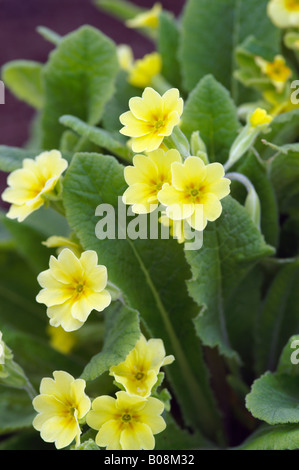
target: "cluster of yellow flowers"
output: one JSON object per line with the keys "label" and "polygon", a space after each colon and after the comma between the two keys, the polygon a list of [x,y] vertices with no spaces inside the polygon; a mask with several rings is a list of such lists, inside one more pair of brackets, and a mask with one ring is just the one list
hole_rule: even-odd
{"label": "cluster of yellow flowers", "polygon": [[38,413],[33,422],[34,429],[40,431],[42,439],[48,442],[54,442],[57,449],[67,447],[75,440],[77,447],[80,443],[81,425],[85,423],[90,427],[98,431],[96,435],[96,442],[100,447],[104,447],[108,450],[152,450],[156,444],[153,436],[165,430],[166,424],[161,415],[165,409],[162,401],[150,395],[158,379],[158,375],[162,366],[169,364],[174,360],[174,356],[165,356],[165,349],[161,339],[150,339],[148,342],[142,334],[135,347],[129,354],[124,362],[110,368],[110,375],[114,377],[117,385],[124,388],[116,393],[116,398],[106,395],[97,397],[92,401],[85,392],[86,382],[82,379],[76,379],[68,373],[63,371],[55,371],[52,378],[43,378],[40,387],[40,394],[33,399],[33,406]]}
{"label": "cluster of yellow flowers", "polygon": [[194,230],[202,231],[206,226],[208,221],[214,221],[221,215],[222,209],[220,200],[229,194],[230,180],[224,177],[224,169],[220,163],[205,164],[202,159],[196,156],[189,156],[184,160],[177,149],[168,149],[163,142],[164,138],[171,135],[175,126],[179,124],[183,109],[183,101],[177,89],[173,88],[161,95],[148,86],[140,97],[132,98],[129,102],[130,111],[120,115],[120,121],[124,126],[119,132],[132,138],[131,144],[134,152],[145,152],[146,154],[136,154],[133,159],[133,166],[127,166],[124,171],[125,179],[129,187],[123,195],[123,202],[132,206],[133,213],[139,214],[153,212],[161,203],[165,208],[165,213],[161,219],[161,222],[172,226],[173,233],[178,237],[179,241],[183,241],[182,230],[182,222],[186,221]]}

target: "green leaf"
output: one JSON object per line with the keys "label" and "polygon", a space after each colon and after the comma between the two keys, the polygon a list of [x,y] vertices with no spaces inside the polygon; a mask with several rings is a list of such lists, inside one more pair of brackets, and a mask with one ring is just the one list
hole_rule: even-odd
{"label": "green leaf", "polygon": [[261,310],[259,314],[256,337],[256,370],[259,375],[266,370],[273,370],[276,366],[283,348],[291,335],[297,333],[299,330],[298,311],[299,293],[298,277],[299,273],[299,262],[295,261],[284,266],[279,270],[268,290]]}
{"label": "green leaf", "polygon": [[44,67],[42,76],[45,95],[42,120],[44,134],[43,139],[43,145],[45,149],[57,148],[60,142],[60,138],[64,128],[59,122],[61,115],[70,114],[77,116],[91,125],[97,124],[101,118],[105,105],[114,92],[114,83],[118,68],[118,63],[115,44],[107,37],[95,28],[88,26],[84,26],[62,38],[56,49],[50,55],[48,62]]}
{"label": "green leaf", "polygon": [[138,312],[121,304],[117,304],[105,312],[105,337],[102,351],[92,358],[86,366],[81,376],[86,380],[93,380],[111,368],[111,367],[123,362],[129,353],[135,346],[140,336],[139,319]]}
{"label": "green leaf", "polygon": [[246,406],[253,416],[258,419],[272,425],[292,423],[299,423],[299,409],[298,405],[299,395],[299,376],[290,376],[283,374],[274,374],[267,372],[253,383],[251,391],[246,398]]}
{"label": "green leaf", "polygon": [[36,109],[41,109],[43,104],[43,94],[41,78],[41,74],[43,65],[40,63],[32,61],[20,60],[15,60],[4,65],[2,69],[2,78],[7,88],[19,99],[25,102]]}
{"label": "green leaf", "polygon": [[297,423],[296,425],[279,425],[273,426],[263,425],[255,432],[240,446],[235,450],[295,450],[299,448],[299,431]]}
{"label": "green leaf", "polygon": [[228,301],[233,301],[235,291],[249,271],[262,259],[273,254],[273,249],[267,245],[259,231],[253,223],[244,207],[228,195],[222,202],[223,212],[221,216],[216,222],[208,224],[203,235],[203,245],[201,249],[196,251],[185,251],[186,258],[192,269],[192,279],[187,282],[190,295],[202,309],[194,321],[197,333],[205,345],[212,347],[218,346],[220,353],[230,358],[237,358],[237,354],[232,348],[227,329],[225,313]]}
{"label": "green leaf", "polygon": [[6,434],[31,427],[32,426],[32,422],[36,414],[32,406],[32,403],[26,392],[22,390],[10,389],[3,388],[0,384],[0,435]]}
{"label": "green leaf", "polygon": [[122,158],[126,161],[131,161],[133,156],[132,152],[129,147],[123,144],[119,141],[114,138],[109,132],[103,129],[97,127],[91,126],[85,123],[79,119],[73,116],[62,116],[60,119],[60,123],[70,128],[75,132],[81,136],[87,139],[98,146],[107,150],[113,154]]}
{"label": "green leaf", "polygon": [[162,11],[159,16],[159,20],[157,44],[157,50],[161,56],[162,60],[162,74],[172,86],[181,89],[181,82],[180,65],[178,59],[178,51],[180,36],[179,27],[173,15],[166,11]]}
{"label": "green leaf", "polygon": [[126,304],[139,312],[140,318],[150,337],[160,338],[164,341],[166,353],[175,355],[175,362],[167,368],[167,374],[186,421],[192,426],[200,429],[212,438],[218,439],[221,432],[221,426],[208,382],[206,367],[203,360],[200,342],[196,337],[191,317],[196,313],[196,306],[189,297],[185,285],[185,279],[191,275],[185,261],[182,247],[174,240],[111,239],[99,240],[94,233],[98,220],[95,214],[96,207],[103,203],[112,205],[118,211],[118,199],[126,188],[123,173],[124,168],[113,157],[95,154],[76,154],[65,177],[63,194],[67,217],[71,226],[76,233],[85,249],[93,249],[97,251],[100,262],[107,266],[109,280],[121,290]]}
{"label": "green leaf", "polygon": [[28,150],[20,148],[3,145],[0,145],[0,170],[6,172],[11,172],[17,169],[22,167],[22,163],[24,158],[35,158],[41,151]]}
{"label": "green leaf", "polygon": [[183,13],[182,24],[182,35],[180,53],[180,58],[185,88],[190,92],[198,81],[207,74],[213,74],[215,78],[231,91],[235,101],[237,101],[238,87],[232,73],[236,67],[235,51],[238,44],[242,43],[246,37],[253,34],[257,39],[278,48],[280,39],[280,31],[273,24],[266,13],[267,0],[210,0],[188,0]]}
{"label": "green leaf", "polygon": [[189,139],[194,131],[200,131],[200,134],[207,147],[208,155],[211,161],[218,161],[223,163],[227,160],[230,148],[237,135],[240,125],[237,116],[237,110],[227,90],[209,74],[200,80],[200,81],[187,98],[184,108],[181,129]]}

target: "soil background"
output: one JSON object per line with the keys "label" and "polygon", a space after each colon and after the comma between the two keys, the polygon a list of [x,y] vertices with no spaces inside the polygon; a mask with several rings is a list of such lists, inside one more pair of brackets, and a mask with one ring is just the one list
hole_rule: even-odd
{"label": "soil background", "polygon": [[[48,41],[44,40],[36,30],[37,26],[46,26],[59,34],[64,35],[76,29],[84,24],[89,24],[99,29],[114,40],[117,44],[124,43],[130,44],[134,52],[135,57],[138,58],[153,50],[153,44],[134,30],[127,28],[119,21],[103,13],[94,5],[92,0],[0,0],[0,68],[7,62],[18,59],[32,60],[45,63],[53,46]],[[5,93],[5,104],[0,106],[0,145],[7,145],[21,147],[25,144],[28,138],[30,125],[34,112],[29,106],[18,100],[6,88]],[[178,16],[181,12],[186,0],[159,0],[163,7]],[[152,0],[134,0],[135,4],[145,8],[151,8],[156,2]],[[0,171],[0,195],[6,186],[6,174]]]}

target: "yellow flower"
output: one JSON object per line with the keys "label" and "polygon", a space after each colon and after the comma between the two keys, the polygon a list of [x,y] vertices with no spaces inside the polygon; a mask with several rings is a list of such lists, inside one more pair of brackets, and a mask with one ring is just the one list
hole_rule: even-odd
{"label": "yellow flower", "polygon": [[37,279],[43,289],[39,293],[36,298],[37,302],[43,303],[48,307],[47,312],[52,326],[57,326],[61,325],[65,331],[71,331],[79,329],[84,323],[93,309],[100,311],[104,310],[111,302],[111,297],[109,292],[105,288],[107,284],[107,270],[105,266],[97,265],[98,259],[96,251],[87,251],[83,252],[80,258],[76,257],[72,251],[66,248],[59,254],[57,259],[52,255],[50,259],[50,269],[40,273]]}
{"label": "yellow flower", "polygon": [[68,248],[73,251],[76,256],[79,258],[82,252],[82,249],[79,244],[78,244],[74,242],[68,238],[61,236],[50,236],[46,241],[42,242],[42,244],[49,248],[57,248],[58,255],[64,248]]}
{"label": "yellow flower", "polygon": [[256,57],[255,61],[260,68],[263,73],[269,78],[275,87],[278,92],[282,92],[284,88],[286,83],[292,74],[292,71],[286,64],[285,60],[281,55],[276,55],[273,62],[269,62],[260,57]]}
{"label": "yellow flower", "polygon": [[133,212],[139,214],[152,212],[157,207],[159,202],[157,198],[158,193],[165,182],[171,183],[171,164],[174,162],[181,162],[181,157],[178,151],[173,149],[166,152],[161,149],[150,152],[148,156],[140,155],[135,155],[133,159],[133,166],[126,166],[124,172],[125,179],[129,187],[123,195],[123,202],[132,206]]}
{"label": "yellow flower", "polygon": [[160,339],[150,339],[148,342],[142,334],[134,349],[128,355],[124,362],[110,368],[110,375],[114,376],[116,382],[121,383],[130,395],[138,395],[145,398],[149,396],[153,387],[157,381],[158,377],[157,376],[162,366],[170,364],[174,361],[174,356],[165,356],[165,351],[163,341]]}
{"label": "yellow flower", "polygon": [[265,110],[261,108],[257,108],[251,115],[249,118],[249,122],[251,126],[251,127],[255,128],[261,126],[268,126],[268,124],[272,122],[273,118],[273,117],[268,114]]}
{"label": "yellow flower", "polygon": [[223,166],[219,163],[212,163],[207,165],[198,157],[191,156],[186,159],[184,163],[173,163],[171,168],[172,172],[172,185],[166,183],[158,195],[158,199],[166,208],[166,215],[171,219],[177,221],[182,220],[186,220],[189,225],[196,230],[201,231],[206,227],[208,221],[214,221],[221,216],[222,207],[220,200],[229,194],[230,190],[230,180],[224,177],[224,171]]}
{"label": "yellow flower", "polygon": [[76,445],[80,445],[80,439],[81,429],[78,421],[82,419],[90,409],[90,400],[84,391],[86,384],[84,380],[80,379],[75,379],[69,373],[62,371],[55,371],[53,374],[54,380],[51,378],[43,378],[40,385],[40,395],[36,396],[33,401],[33,407],[38,413],[33,422],[33,426],[36,430],[40,431],[42,439],[46,442],[55,442],[56,448],[59,449],[66,447],[71,444],[74,439],[76,439]]}
{"label": "yellow flower", "polygon": [[42,153],[34,159],[23,159],[23,167],[12,172],[8,177],[7,182],[9,187],[2,193],[2,199],[7,202],[12,204],[7,214],[10,219],[17,219],[20,223],[33,212],[40,208],[44,203],[44,196],[48,193],[52,193],[61,175],[68,166],[67,161],[61,157],[61,153],[55,149],[51,151]]}
{"label": "yellow flower", "polygon": [[116,399],[109,396],[102,396],[95,399],[92,404],[92,409],[88,414],[86,418],[87,423],[90,427],[99,431],[96,437],[96,442],[98,446],[107,448],[107,450],[150,450],[154,449],[155,443],[154,435],[163,431],[166,426],[164,419],[160,416],[164,409],[164,404],[158,399],[151,397],[147,399],[140,397],[130,395],[124,391],[116,392]]}
{"label": "yellow flower", "polygon": [[127,21],[126,24],[128,27],[135,28],[141,28],[146,27],[155,29],[158,27],[159,23],[159,16],[162,9],[162,7],[160,3],[155,3],[152,9],[138,15],[134,18]]}
{"label": "yellow flower", "polygon": [[158,92],[149,87],[146,87],[141,97],[134,97],[130,99],[129,104],[130,111],[123,113],[120,117],[120,122],[125,126],[119,131],[123,134],[132,138],[132,150],[137,153],[145,151],[150,152],[159,148],[165,136],[171,135],[174,127],[179,123],[183,110],[183,101],[179,94],[179,90],[174,88],[170,89],[161,96]]}
{"label": "yellow flower", "polygon": [[127,71],[131,70],[134,61],[133,54],[131,47],[125,44],[121,44],[117,46],[117,54],[120,67],[124,70]]}
{"label": "yellow flower", "polygon": [[50,343],[53,348],[63,354],[69,354],[73,348],[76,343],[76,339],[73,333],[69,332],[66,332],[61,326],[55,327],[48,325],[47,331],[50,337]]}
{"label": "yellow flower", "polygon": [[267,11],[270,18],[275,25],[280,28],[284,28],[299,27],[299,0],[271,0],[268,4]]}
{"label": "yellow flower", "polygon": [[152,52],[154,53],[147,54],[141,59],[135,61],[130,70],[128,80],[131,85],[142,88],[151,85],[152,80],[156,75],[160,74],[162,67],[162,62],[160,54],[156,52]]}

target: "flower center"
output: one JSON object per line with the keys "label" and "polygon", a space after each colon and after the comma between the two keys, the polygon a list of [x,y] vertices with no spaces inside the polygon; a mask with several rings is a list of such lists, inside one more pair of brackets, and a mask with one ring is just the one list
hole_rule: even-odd
{"label": "flower center", "polygon": [[155,129],[160,129],[163,125],[164,127],[164,122],[163,120],[159,120],[157,121],[156,121],[155,125]]}
{"label": "flower center", "polygon": [[127,413],[123,415],[122,416],[122,421],[127,422],[129,422],[132,418],[133,417],[129,414]]}
{"label": "flower center", "polygon": [[299,0],[285,0],[285,8],[290,11],[298,11],[299,13]]}
{"label": "flower center", "polygon": [[197,197],[199,194],[199,190],[195,189],[193,189],[192,191],[191,189],[191,194],[193,197]]}
{"label": "flower center", "polygon": [[84,287],[83,284],[78,284],[76,287],[76,291],[77,293],[81,293],[82,292]]}
{"label": "flower center", "polygon": [[137,380],[142,380],[145,374],[144,373],[139,371],[139,372],[136,373],[135,378]]}

